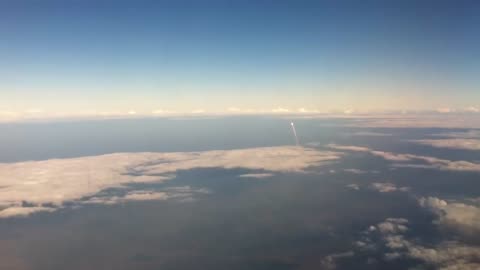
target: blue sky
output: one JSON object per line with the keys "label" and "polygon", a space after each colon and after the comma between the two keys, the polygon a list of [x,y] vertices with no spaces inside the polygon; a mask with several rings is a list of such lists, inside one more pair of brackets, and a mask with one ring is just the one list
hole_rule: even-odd
{"label": "blue sky", "polygon": [[264,112],[280,108],[296,112],[300,108],[313,111],[356,110],[430,110],[440,108],[475,108],[479,106],[478,76],[480,72],[480,17],[480,5],[471,1],[161,1],[2,1],[0,7],[0,112],[10,117],[35,113],[72,115],[96,113],[117,114],[131,113],[148,114],[154,111],[187,113],[193,111],[218,112],[239,111]]}

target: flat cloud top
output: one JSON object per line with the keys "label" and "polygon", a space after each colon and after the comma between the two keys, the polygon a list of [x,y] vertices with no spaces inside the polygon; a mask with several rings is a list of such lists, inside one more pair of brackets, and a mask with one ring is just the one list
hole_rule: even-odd
{"label": "flat cloud top", "polygon": [[[342,155],[339,153],[292,146],[273,147],[196,152],[156,153],[121,153],[96,156],[75,158],[0,164],[0,207],[5,209],[0,211],[0,215],[13,211],[12,207],[21,208],[22,202],[26,201],[36,207],[41,207],[48,204],[60,207],[64,202],[79,200],[85,197],[94,195],[100,191],[108,188],[119,187],[129,183],[160,182],[172,179],[177,171],[199,168],[241,168],[271,172],[304,172],[309,166],[319,166],[337,159]],[[130,196],[135,199],[162,197],[162,194],[137,194]],[[26,210],[20,209],[19,213],[28,213],[33,209]]]}
{"label": "flat cloud top", "polygon": [[[342,151],[361,152],[367,153],[384,159],[393,162],[393,167],[407,167],[416,168],[433,169],[455,171],[480,172],[480,163],[460,160],[456,161],[448,160],[429,156],[425,156],[410,154],[397,153],[373,150],[367,147],[359,146],[348,146],[342,145],[330,144],[326,147],[333,149]],[[418,162],[424,163],[420,165]]]}
{"label": "flat cloud top", "polygon": [[411,141],[418,144],[427,145],[438,148],[464,149],[465,150],[480,150],[480,140],[476,139],[475,139],[474,139],[452,138],[454,139],[435,139],[417,140]]}

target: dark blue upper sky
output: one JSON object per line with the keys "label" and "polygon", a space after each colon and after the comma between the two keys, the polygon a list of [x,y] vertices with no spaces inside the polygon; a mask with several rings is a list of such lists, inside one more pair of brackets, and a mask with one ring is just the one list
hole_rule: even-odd
{"label": "dark blue upper sky", "polygon": [[237,110],[265,111],[275,108],[318,110],[348,109],[371,110],[394,109],[433,109],[441,107],[465,108],[478,105],[471,101],[480,100],[477,84],[480,67],[480,16],[480,5],[473,1],[1,1],[0,6],[0,111],[11,117],[33,112],[74,114],[96,112],[133,112],[172,111],[179,112],[204,111],[221,112],[233,107]]}

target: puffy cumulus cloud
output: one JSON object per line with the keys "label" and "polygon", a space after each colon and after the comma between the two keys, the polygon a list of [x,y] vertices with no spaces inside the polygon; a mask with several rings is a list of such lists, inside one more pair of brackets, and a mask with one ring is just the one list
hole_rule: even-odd
{"label": "puffy cumulus cloud", "polygon": [[250,173],[248,174],[243,174],[238,177],[247,178],[255,178],[260,179],[273,177],[275,175],[271,173]]}
{"label": "puffy cumulus cloud", "polygon": [[371,151],[371,149],[367,147],[357,146],[352,146],[350,145],[346,146],[344,145],[328,144],[327,147],[332,148],[338,150],[350,151],[363,152],[367,152]]}
{"label": "puffy cumulus cloud", "polygon": [[[131,183],[162,182],[174,178],[177,171],[199,168],[223,168],[227,169],[240,168],[265,171],[265,173],[280,172],[305,172],[310,166],[321,166],[340,158],[340,153],[293,146],[273,147],[196,152],[158,153],[121,153],[79,158],[59,159],[0,164],[0,204],[7,213],[21,212],[17,209],[25,201],[34,206],[42,207],[46,205],[57,208],[62,206],[66,202],[73,201],[92,196],[103,190],[110,188],[121,187]],[[164,196],[159,194],[140,195],[131,194],[135,197]],[[34,209],[27,209],[24,213]]]}
{"label": "puffy cumulus cloud", "polygon": [[408,230],[407,226],[406,225],[408,224],[408,220],[403,218],[388,218],[383,222],[379,223],[376,227],[380,232],[384,234],[391,233],[402,233]]}
{"label": "puffy cumulus cloud", "polygon": [[348,252],[337,253],[331,254],[323,258],[321,262],[321,269],[330,270],[336,269],[337,268],[336,264],[336,260],[344,258],[347,258],[352,257],[356,254],[352,251],[346,251]]}
{"label": "puffy cumulus cloud", "polygon": [[419,243],[418,239],[410,239],[406,234],[409,229],[409,221],[402,218],[389,218],[379,224],[370,226],[364,233],[361,241],[357,241],[355,245],[360,251],[371,251],[384,252],[383,257],[385,261],[390,261],[404,258],[417,260],[421,262],[420,267],[426,266],[428,268],[448,270],[453,269],[480,269],[480,248],[475,246],[467,245],[457,241],[446,241],[435,244],[425,245]]}
{"label": "puffy cumulus cloud", "polygon": [[480,164],[467,161],[454,161],[436,158],[434,157],[424,156],[409,154],[401,154],[389,152],[373,150],[367,147],[357,146],[349,146],[330,144],[327,147],[338,150],[369,153],[369,154],[380,157],[386,160],[393,162],[393,167],[408,167],[415,168],[434,169],[456,171],[463,171],[480,172]]}
{"label": "puffy cumulus cloud", "polygon": [[438,219],[436,223],[447,228],[455,231],[463,235],[468,237],[480,234],[480,206],[456,202],[449,202],[435,197],[419,198],[419,204],[437,215]]}
{"label": "puffy cumulus cloud", "polygon": [[370,188],[374,190],[382,193],[395,192],[400,191],[405,192],[409,190],[409,188],[407,187],[397,187],[395,184],[391,183],[383,183],[375,182],[377,183],[372,183],[370,186]]}
{"label": "puffy cumulus cloud", "polygon": [[460,149],[469,150],[480,150],[480,140],[472,139],[463,139],[457,138],[459,139],[436,139],[432,140],[428,139],[424,140],[416,140],[410,141],[419,144],[433,146],[431,147],[444,148]]}
{"label": "puffy cumulus cloud", "polygon": [[416,245],[412,242],[406,241],[407,245],[407,256],[424,261],[428,264],[433,266],[440,270],[467,270],[480,269],[480,248],[478,247],[466,245],[455,241],[444,242],[434,247],[425,247],[420,245]]}

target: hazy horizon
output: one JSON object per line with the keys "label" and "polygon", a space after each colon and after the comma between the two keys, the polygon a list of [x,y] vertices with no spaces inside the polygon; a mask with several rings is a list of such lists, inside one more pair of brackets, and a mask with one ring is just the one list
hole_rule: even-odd
{"label": "hazy horizon", "polygon": [[478,78],[480,74],[480,4],[470,0],[369,1],[213,0],[42,0],[0,1],[0,270],[192,270],[196,269],[269,270],[469,270],[480,269],[480,97]]}

